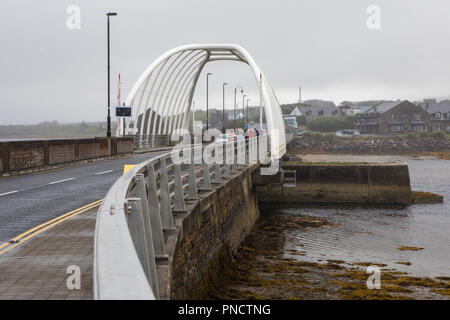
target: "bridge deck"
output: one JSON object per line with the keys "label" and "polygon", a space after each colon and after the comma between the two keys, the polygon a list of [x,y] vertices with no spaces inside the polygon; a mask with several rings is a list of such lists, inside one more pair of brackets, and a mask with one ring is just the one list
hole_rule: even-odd
{"label": "bridge deck", "polygon": [[[39,235],[23,245],[12,250],[0,258],[0,300],[8,299],[21,300],[34,299],[38,300],[51,299],[59,300],[68,299],[93,299],[93,282],[92,278],[93,270],[93,249],[96,215],[98,208],[95,208],[64,221]],[[81,289],[68,290],[67,285],[68,276],[67,268],[72,265],[79,266],[81,273]]]}

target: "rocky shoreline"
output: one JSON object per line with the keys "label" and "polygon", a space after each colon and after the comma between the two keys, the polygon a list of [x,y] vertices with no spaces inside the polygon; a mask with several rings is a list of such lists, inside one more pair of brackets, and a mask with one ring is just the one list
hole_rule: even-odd
{"label": "rocky shoreline", "polygon": [[[224,271],[219,280],[221,286],[215,286],[213,290],[206,290],[207,298],[222,299],[343,299],[347,300],[376,299],[396,300],[417,299],[450,299],[450,277],[424,278],[410,276],[404,273],[391,269],[385,269],[385,264],[373,262],[363,262],[355,263],[338,260],[330,260],[319,262],[303,261],[297,257],[303,256],[307,253],[302,246],[295,249],[284,249],[285,231],[294,229],[300,232],[308,228],[335,228],[334,224],[322,218],[292,215],[270,211],[263,211],[261,217],[244,243],[240,248],[235,256],[234,260]],[[369,276],[365,268],[370,265],[380,266],[382,274],[382,284],[381,289],[368,289],[366,283]]]}
{"label": "rocky shoreline", "polygon": [[392,155],[404,154],[405,155],[430,155],[445,159],[450,159],[450,139],[417,138],[415,139],[402,137],[380,138],[371,138],[367,137],[361,138],[335,138],[330,139],[322,138],[318,139],[310,138],[297,138],[293,140],[290,147],[291,153],[295,153],[299,154],[310,153],[363,154]]}

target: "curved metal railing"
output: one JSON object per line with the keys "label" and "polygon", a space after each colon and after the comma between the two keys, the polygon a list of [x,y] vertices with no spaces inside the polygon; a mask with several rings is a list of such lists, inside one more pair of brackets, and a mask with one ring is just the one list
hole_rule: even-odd
{"label": "curved metal railing", "polygon": [[[185,200],[198,198],[198,190],[212,190],[211,183],[222,183],[222,178],[238,171],[238,166],[246,164],[246,160],[257,161],[251,154],[255,147],[259,154],[268,151],[258,147],[257,136],[245,141],[227,143],[221,152],[220,144],[206,146],[210,155],[217,160],[213,163],[203,163],[205,149],[199,145],[194,148],[186,146],[176,154],[181,155],[180,161],[172,162],[174,151],[145,161],[137,165],[119,178],[109,190],[98,212],[96,225],[94,245],[94,299],[159,299],[159,293],[156,260],[167,259],[163,232],[169,230],[174,230],[173,212],[186,212]],[[267,143],[267,135],[258,138]],[[224,159],[222,163],[216,159]]]}

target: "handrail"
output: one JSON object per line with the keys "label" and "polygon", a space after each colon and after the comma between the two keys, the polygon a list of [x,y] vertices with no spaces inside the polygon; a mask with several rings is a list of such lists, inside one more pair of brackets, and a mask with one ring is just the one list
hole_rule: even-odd
{"label": "handrail", "polygon": [[[167,163],[172,153],[164,154],[140,163],[118,178],[108,192],[98,211],[94,242],[94,299],[159,299],[159,293],[156,260],[167,259],[163,231],[174,230],[173,212],[185,212],[185,200],[198,198],[197,190],[212,190],[211,183],[221,183],[223,178],[237,171],[238,143],[230,142],[226,144],[233,150],[233,164],[229,164],[226,159],[231,159],[225,146],[217,157],[224,157],[224,163],[204,164],[200,165]],[[257,144],[257,137],[252,137],[244,145],[247,161],[250,156],[249,150]],[[189,148],[190,158],[194,156],[190,145],[181,148]],[[182,173],[182,165],[188,165],[188,171]],[[203,155],[203,147],[198,145],[193,148],[200,148]],[[220,150],[215,147],[212,153],[216,157],[215,152]],[[267,141],[266,136],[262,136],[260,141]],[[159,169],[154,168],[159,165]]]}

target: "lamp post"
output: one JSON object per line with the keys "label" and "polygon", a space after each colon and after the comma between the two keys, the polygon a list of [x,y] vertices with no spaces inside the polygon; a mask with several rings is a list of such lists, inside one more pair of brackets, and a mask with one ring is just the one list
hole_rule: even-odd
{"label": "lamp post", "polygon": [[243,88],[239,85],[235,87],[234,92],[234,122],[233,120],[234,128],[234,132],[236,128],[236,120],[237,120],[236,116],[237,102],[236,97],[237,99],[237,89],[240,88],[241,90],[241,94],[243,94]]}
{"label": "lamp post", "polygon": [[208,115],[209,109],[209,76],[213,75],[211,73],[207,73],[206,76],[206,130],[210,129],[209,128],[209,113]]}
{"label": "lamp post", "polygon": [[115,16],[118,14],[114,12],[109,12],[105,15],[107,15],[107,72],[108,80],[107,78],[108,87],[107,85],[108,93],[108,99],[107,97],[108,104],[107,125],[107,137],[111,137],[111,126],[110,105],[110,16]]}
{"label": "lamp post", "polygon": [[228,83],[223,83],[223,107],[222,124],[222,133],[225,133],[225,87],[227,84]]}
{"label": "lamp post", "polygon": [[243,116],[242,120],[243,118],[243,126],[244,128],[245,118],[245,97],[248,96],[244,94],[242,97],[242,104]]}
{"label": "lamp post", "polygon": [[246,112],[247,124],[247,128],[248,126],[249,121],[248,106],[248,102],[251,100],[249,99],[246,100],[247,102],[246,110],[247,108]]}

